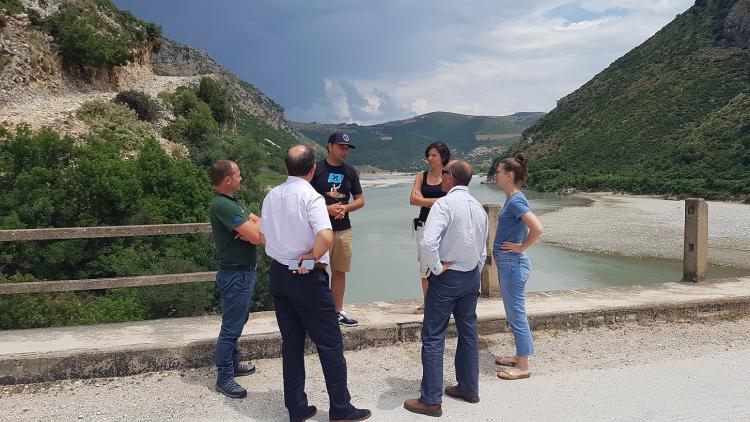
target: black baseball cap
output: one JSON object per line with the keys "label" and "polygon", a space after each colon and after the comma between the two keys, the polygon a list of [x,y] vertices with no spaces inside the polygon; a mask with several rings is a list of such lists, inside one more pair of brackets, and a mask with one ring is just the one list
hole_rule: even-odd
{"label": "black baseball cap", "polygon": [[328,141],[329,144],[342,144],[349,145],[350,148],[355,149],[355,146],[351,143],[348,135],[342,132],[335,132],[329,136]]}

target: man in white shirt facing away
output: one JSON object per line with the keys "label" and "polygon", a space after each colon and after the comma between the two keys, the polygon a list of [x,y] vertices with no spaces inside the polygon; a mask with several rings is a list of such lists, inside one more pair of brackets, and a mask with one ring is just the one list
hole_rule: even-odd
{"label": "man in white shirt facing away", "polygon": [[309,405],[305,391],[304,345],[306,333],[317,348],[329,397],[329,419],[344,421],[359,421],[369,418],[371,411],[352,406],[347,384],[347,371],[340,328],[326,270],[329,260],[329,250],[333,241],[333,233],[324,198],[309,184],[315,173],[315,154],[307,145],[295,145],[286,152],[285,161],[288,177],[286,182],[270,191],[263,201],[261,231],[265,237],[266,253],[272,260],[270,267],[270,289],[273,297],[277,321],[282,337],[282,354],[284,399],[291,421],[303,421],[316,415],[317,407]]}
{"label": "man in white shirt facing away", "polygon": [[443,361],[445,337],[451,315],[453,313],[458,334],[458,342],[455,361],[457,384],[445,388],[445,394],[472,403],[479,403],[478,380],[478,341],[476,308],[480,285],[481,270],[486,260],[486,245],[488,233],[488,216],[481,204],[469,194],[468,185],[472,177],[472,167],[465,161],[457,160],[448,163],[443,171],[442,189],[448,194],[435,202],[425,223],[423,238],[420,245],[423,261],[428,267],[429,286],[425,300],[425,309],[422,333],[422,358],[423,374],[419,398],[406,400],[403,407],[412,412],[434,416],[442,415],[443,373]]}

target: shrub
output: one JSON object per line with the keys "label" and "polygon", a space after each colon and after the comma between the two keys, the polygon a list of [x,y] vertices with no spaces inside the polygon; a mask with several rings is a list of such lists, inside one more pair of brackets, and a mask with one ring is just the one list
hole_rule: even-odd
{"label": "shrub", "polygon": [[[39,25],[53,36],[65,63],[70,66],[88,67],[100,69],[109,69],[131,62],[134,57],[131,51],[148,40],[153,40],[161,36],[161,28],[157,25],[139,20],[129,12],[120,11],[108,0],[80,0],[78,1],[65,3],[59,11],[40,21]],[[1,1],[18,1],[16,0],[0,0]]]}
{"label": "shrub", "polygon": [[117,94],[113,100],[114,102],[123,104],[135,111],[140,120],[152,122],[158,118],[159,114],[159,107],[158,103],[145,93],[140,91],[128,90]]}
{"label": "shrub", "polygon": [[208,139],[219,134],[219,126],[213,115],[213,111],[208,103],[199,98],[194,88],[189,86],[181,86],[173,94],[163,93],[159,95],[164,101],[171,105],[173,112],[177,117],[170,125],[163,129],[162,133],[164,137],[173,141],[185,143],[193,156],[207,148],[210,143]]}
{"label": "shrub", "polygon": [[0,0],[0,15],[2,15],[2,12],[12,15],[24,13],[25,9],[23,5],[20,0]]}
{"label": "shrub", "polygon": [[204,103],[200,103],[188,113],[187,124],[185,135],[185,141],[196,146],[203,143],[209,135],[218,133],[219,129],[216,121],[213,117],[210,107]]}
{"label": "shrub", "polygon": [[175,115],[178,116],[187,117],[192,110],[197,107],[198,103],[201,101],[191,87],[186,86],[182,86],[177,88],[174,93],[163,93],[159,95],[169,104],[170,104]]}
{"label": "shrub", "polygon": [[130,44],[126,41],[124,36],[110,29],[95,12],[80,12],[68,7],[62,9],[45,20],[46,25],[50,33],[54,38],[64,62],[68,65],[106,69],[125,64],[133,60],[134,56],[130,51]]}
{"label": "shrub", "polygon": [[148,39],[152,40],[156,40],[156,39],[161,37],[162,33],[162,27],[156,24],[150,22],[146,22],[144,25],[145,30],[147,34]]}
{"label": "shrub", "polygon": [[226,89],[221,86],[220,83],[209,77],[204,77],[200,80],[197,92],[197,96],[209,105],[214,119],[219,123],[225,122],[230,118],[231,110],[227,97],[228,97]]}
{"label": "shrub", "polygon": [[30,9],[28,10],[27,11],[27,15],[30,22],[33,26],[39,27],[43,27],[44,23],[44,20],[36,9]]}
{"label": "shrub", "polygon": [[151,125],[138,119],[136,112],[124,105],[100,100],[92,100],[82,104],[76,113],[78,118],[90,125],[92,135],[99,139],[112,144],[120,149],[131,150],[136,149],[142,145],[146,139],[155,138],[156,133]]}

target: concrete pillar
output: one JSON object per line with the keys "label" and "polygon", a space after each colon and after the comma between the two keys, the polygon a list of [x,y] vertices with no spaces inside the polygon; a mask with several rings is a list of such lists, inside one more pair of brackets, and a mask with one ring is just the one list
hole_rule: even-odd
{"label": "concrete pillar", "polygon": [[707,266],[708,232],[708,211],[707,202],[703,199],[685,199],[685,206],[684,250],[683,261],[683,276],[682,281],[687,282],[700,282],[704,280]]}
{"label": "concrete pillar", "polygon": [[484,209],[488,212],[489,219],[487,249],[487,259],[481,274],[481,283],[480,292],[482,297],[501,297],[497,271],[492,254],[492,246],[494,242],[497,225],[497,216],[500,210],[500,204],[483,204]]}

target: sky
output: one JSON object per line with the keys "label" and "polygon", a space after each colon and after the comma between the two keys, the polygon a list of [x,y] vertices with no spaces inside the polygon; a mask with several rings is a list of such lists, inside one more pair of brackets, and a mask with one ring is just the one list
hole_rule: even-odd
{"label": "sky", "polygon": [[283,106],[287,120],[371,124],[402,119],[435,110],[477,115],[505,115],[525,111],[551,111],[558,100],[581,86],[619,57],[639,45],[693,4],[692,0],[242,0],[114,0],[115,4],[140,18],[162,25],[164,36],[207,52],[214,60]]}

